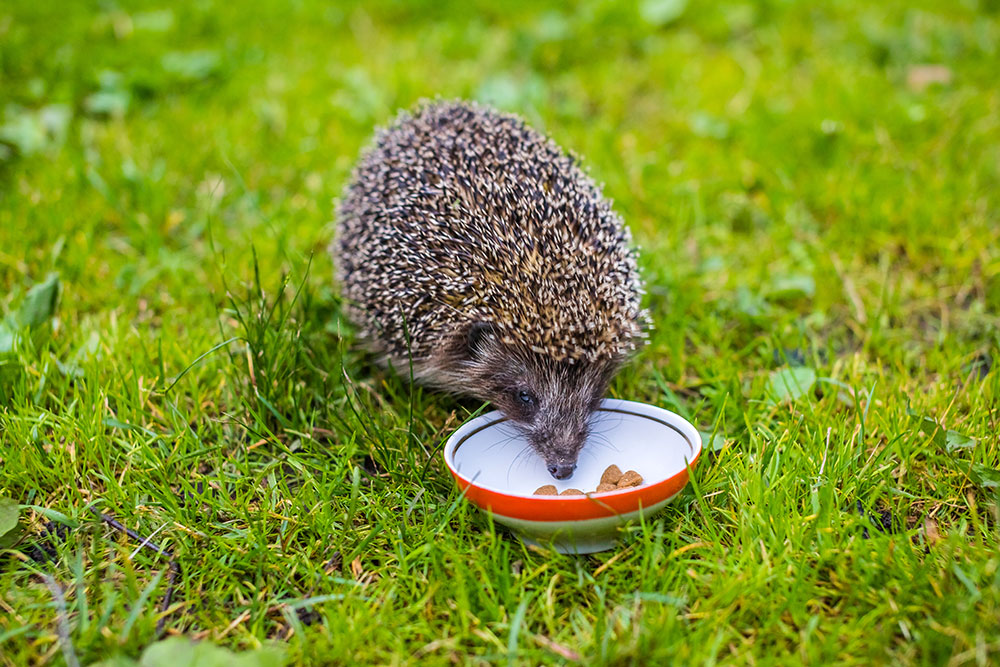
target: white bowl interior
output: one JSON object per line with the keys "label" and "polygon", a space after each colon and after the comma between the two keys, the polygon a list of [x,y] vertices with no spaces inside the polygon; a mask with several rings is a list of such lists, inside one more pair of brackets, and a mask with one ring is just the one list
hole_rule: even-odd
{"label": "white bowl interior", "polygon": [[559,492],[572,487],[589,493],[595,490],[605,469],[613,463],[623,471],[635,470],[644,478],[644,484],[659,482],[681,472],[701,448],[701,437],[690,423],[675,414],[652,405],[606,398],[592,417],[591,434],[580,454],[577,467],[572,477],[566,480],[556,480],[548,473],[544,461],[537,455],[517,428],[496,412],[483,415],[463,425],[446,444],[445,455],[448,465],[460,475],[477,486],[505,494],[530,495],[540,486],[552,483]]}

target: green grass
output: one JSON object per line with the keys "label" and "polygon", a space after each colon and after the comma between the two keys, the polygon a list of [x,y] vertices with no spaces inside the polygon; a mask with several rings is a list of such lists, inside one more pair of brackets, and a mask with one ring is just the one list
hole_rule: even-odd
{"label": "green grass", "polygon": [[[119,652],[134,658],[157,639],[156,625],[242,652],[275,641],[290,662],[557,664],[576,654],[589,664],[740,663],[990,663],[1000,659],[1000,510],[998,506],[1000,402],[1000,11],[996,2],[693,3],[670,21],[671,2],[560,5],[432,2],[353,5],[315,2],[15,2],[0,5],[0,363],[0,495],[22,503],[20,543],[0,556],[0,665],[61,663],[70,647],[84,665]],[[620,550],[581,558],[527,549],[460,499],[437,453],[443,438],[478,407],[415,388],[373,366],[342,321],[328,256],[333,201],[373,127],[417,99],[436,95],[481,98],[522,115],[580,154],[634,230],[655,326],[648,348],[615,380],[613,395],[664,405],[718,435],[689,488],[657,518],[627,530]],[[91,510],[107,513],[173,554],[181,570],[167,615],[161,613],[169,561],[102,523]],[[813,369],[818,380],[793,400],[773,401],[774,373],[790,365]],[[945,66],[949,80],[922,87],[916,80],[928,63]],[[62,288],[55,311],[39,287],[54,272]],[[63,592],[66,610],[59,612],[47,574]]]}

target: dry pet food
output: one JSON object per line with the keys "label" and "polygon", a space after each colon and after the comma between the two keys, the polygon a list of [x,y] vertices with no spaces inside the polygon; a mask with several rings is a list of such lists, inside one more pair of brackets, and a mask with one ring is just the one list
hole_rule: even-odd
{"label": "dry pet food", "polygon": [[604,472],[601,477],[601,484],[606,484],[617,485],[623,474],[619,467],[617,465],[611,464]]}
{"label": "dry pet food", "polygon": [[642,484],[643,479],[635,470],[629,470],[623,474],[617,484],[618,488],[622,488],[638,486]]}
{"label": "dry pet food", "polygon": [[[601,477],[601,482],[593,493],[602,493],[627,488],[640,486],[643,482],[643,477],[633,470],[629,470],[623,473],[617,465],[611,464],[604,472]],[[538,488],[533,495],[586,495],[583,491],[573,488],[558,492],[554,485],[549,484]]]}

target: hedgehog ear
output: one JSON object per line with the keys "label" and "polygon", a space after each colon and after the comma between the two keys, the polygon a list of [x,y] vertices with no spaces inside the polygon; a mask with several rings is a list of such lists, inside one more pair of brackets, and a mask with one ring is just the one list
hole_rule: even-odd
{"label": "hedgehog ear", "polygon": [[477,358],[481,356],[485,350],[487,343],[491,341],[496,341],[498,337],[498,329],[493,323],[480,321],[472,324],[469,328],[466,337],[466,351],[469,358]]}

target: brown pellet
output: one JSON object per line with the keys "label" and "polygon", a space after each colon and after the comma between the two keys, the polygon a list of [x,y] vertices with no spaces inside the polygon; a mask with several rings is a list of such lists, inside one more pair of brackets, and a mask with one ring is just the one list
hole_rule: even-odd
{"label": "brown pellet", "polygon": [[600,480],[602,484],[606,483],[616,485],[619,481],[623,473],[617,465],[612,464],[603,473]]}
{"label": "brown pellet", "polygon": [[635,470],[629,470],[622,475],[617,485],[618,488],[625,488],[638,486],[643,483],[643,478]]}
{"label": "brown pellet", "polygon": [[600,483],[596,489],[596,493],[601,493],[618,489],[617,484],[605,482]]}
{"label": "brown pellet", "polygon": [[534,491],[534,495],[557,495],[558,493],[556,487],[550,484],[548,485],[544,485],[540,487]]}
{"label": "brown pellet", "polygon": [[569,495],[585,495],[583,491],[574,488],[570,488],[563,491],[559,494],[564,496]]}

